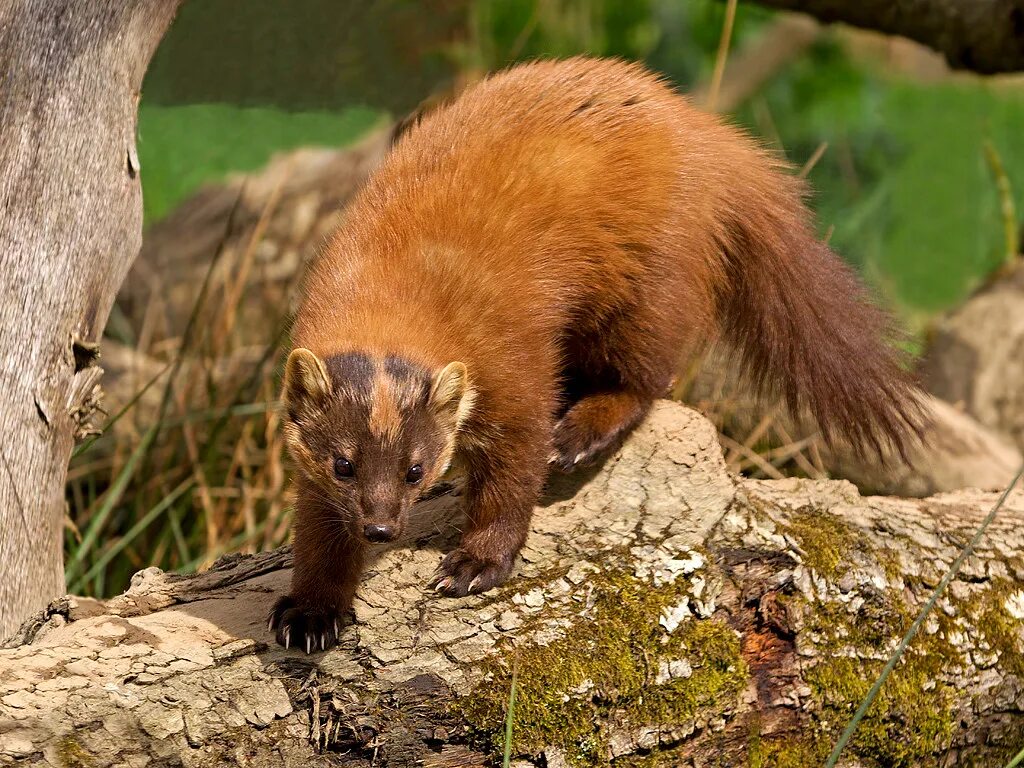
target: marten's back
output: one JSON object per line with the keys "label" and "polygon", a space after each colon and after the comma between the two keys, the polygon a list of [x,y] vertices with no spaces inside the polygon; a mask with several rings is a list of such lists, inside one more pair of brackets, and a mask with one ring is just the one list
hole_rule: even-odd
{"label": "marten's back", "polygon": [[[735,177],[756,183],[738,164],[748,163],[743,154],[759,151],[743,136],[689,105],[685,99],[639,65],[613,60],[575,59],[529,63],[497,74],[469,88],[456,101],[429,114],[405,133],[350,207],[345,222],[310,277],[308,307],[317,307],[317,337],[329,325],[367,328],[374,308],[387,307],[389,323],[402,323],[403,312],[421,328],[436,314],[435,335],[467,318],[477,328],[516,317],[519,330],[545,325],[545,332],[580,317],[597,317],[637,298],[638,284],[685,273],[686,280],[677,280],[678,300],[689,304],[695,326],[707,323],[712,313],[713,284],[722,279],[715,214]],[[466,328],[446,340],[454,343]],[[366,336],[357,343],[375,345]]]}

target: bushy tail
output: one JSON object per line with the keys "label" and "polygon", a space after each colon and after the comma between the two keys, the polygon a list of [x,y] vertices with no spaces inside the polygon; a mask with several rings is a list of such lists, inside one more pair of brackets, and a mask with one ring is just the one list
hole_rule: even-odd
{"label": "bushy tail", "polygon": [[815,418],[827,443],[842,435],[862,451],[871,447],[881,456],[887,443],[907,459],[909,445],[920,439],[925,423],[916,387],[904,367],[904,357],[894,346],[894,329],[888,316],[872,302],[852,270],[824,243],[818,240],[809,224],[810,217],[802,202],[802,182],[790,175],[781,173],[762,155],[764,178],[733,187],[721,233],[726,258],[727,286],[719,302],[719,321],[728,340],[739,349],[749,379],[760,390],[781,391],[791,412],[798,417],[805,408]]}

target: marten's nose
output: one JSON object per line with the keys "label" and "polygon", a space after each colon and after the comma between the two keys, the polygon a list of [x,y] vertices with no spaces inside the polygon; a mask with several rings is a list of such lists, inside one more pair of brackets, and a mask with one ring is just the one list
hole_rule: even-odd
{"label": "marten's nose", "polygon": [[363,531],[365,537],[368,541],[377,543],[390,541],[394,539],[396,535],[395,529],[392,526],[383,524],[366,524]]}

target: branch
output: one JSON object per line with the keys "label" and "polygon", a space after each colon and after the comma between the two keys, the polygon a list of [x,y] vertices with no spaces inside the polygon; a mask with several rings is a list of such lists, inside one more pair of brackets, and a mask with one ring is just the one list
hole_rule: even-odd
{"label": "branch", "polygon": [[[0,651],[0,762],[106,765],[164,764],[188,753],[188,764],[452,766],[483,765],[499,753],[513,665],[519,669],[513,752],[530,764],[597,763],[656,751],[670,764],[818,765],[914,613],[992,503],[995,495],[968,490],[920,501],[862,497],[846,482],[789,480],[773,482],[738,479],[728,474],[711,424],[680,404],[662,403],[601,470],[552,482],[549,499],[539,508],[516,575],[505,588],[460,600],[441,600],[423,586],[454,537],[452,496],[426,502],[417,517],[425,531],[444,531],[416,547],[408,543],[382,551],[366,574],[340,648],[311,656],[275,646],[264,621],[270,604],[289,582],[287,551],[224,559],[207,573],[182,578],[152,569],[137,574],[127,594],[105,602],[66,597],[25,628],[15,646]],[[1020,747],[1024,723],[1024,649],[1020,618],[1024,616],[1024,494],[1016,492],[930,624],[890,680],[848,753],[858,765],[1001,764]]]}
{"label": "branch", "polygon": [[756,0],[760,4],[779,9],[807,13],[824,22],[841,22],[890,34],[902,35],[930,47],[943,54],[952,67],[987,74],[1024,70],[1024,0]]}

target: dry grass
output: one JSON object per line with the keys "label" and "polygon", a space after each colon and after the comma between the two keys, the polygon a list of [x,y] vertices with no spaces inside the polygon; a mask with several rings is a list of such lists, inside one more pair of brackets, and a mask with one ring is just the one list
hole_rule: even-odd
{"label": "dry grass", "polygon": [[712,350],[692,362],[680,371],[670,393],[672,399],[688,404],[701,411],[717,428],[727,464],[732,471],[756,478],[778,479],[789,476],[820,478],[828,477],[820,452],[820,439],[816,433],[805,437],[795,437],[790,431],[792,422],[784,417],[784,405],[781,401],[766,403],[754,397],[730,371],[728,357],[719,350]]}
{"label": "dry grass", "polygon": [[65,541],[68,586],[72,592],[103,596],[123,590],[134,571],[153,565],[169,570],[186,571],[200,569],[228,551],[252,552],[284,544],[289,530],[289,501],[279,414],[276,408],[277,376],[287,324],[287,301],[271,326],[274,331],[261,347],[240,344],[239,307],[257,247],[279,198],[272,194],[249,238],[228,246],[234,214],[230,218],[181,338],[153,340],[151,319],[162,313],[162,296],[155,290],[133,352],[158,373],[147,381],[126,407],[112,418],[101,435],[80,446],[72,460],[67,483],[68,514]]}

